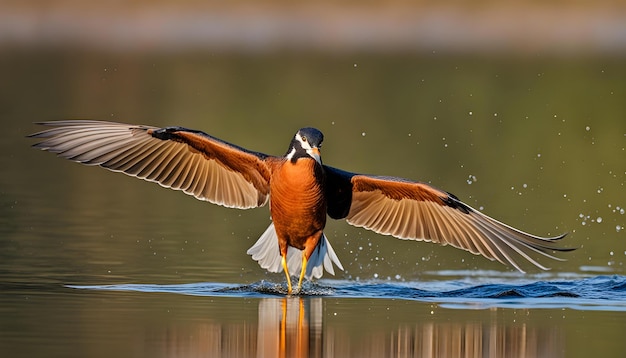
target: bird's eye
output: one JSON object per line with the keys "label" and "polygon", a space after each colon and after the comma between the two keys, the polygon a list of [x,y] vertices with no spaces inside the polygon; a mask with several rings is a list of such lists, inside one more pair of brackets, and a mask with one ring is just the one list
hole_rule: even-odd
{"label": "bird's eye", "polygon": [[303,142],[307,142],[307,137],[302,137]]}

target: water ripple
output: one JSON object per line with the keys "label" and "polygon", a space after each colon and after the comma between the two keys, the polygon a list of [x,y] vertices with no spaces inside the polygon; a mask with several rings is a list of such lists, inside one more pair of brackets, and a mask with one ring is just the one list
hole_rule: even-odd
{"label": "water ripple", "polygon": [[[437,303],[442,307],[461,309],[485,309],[494,307],[513,308],[567,308],[585,310],[626,311],[626,276],[613,275],[574,279],[549,281],[511,282],[516,280],[507,278],[507,283],[498,283],[478,284],[470,280],[446,280],[419,282],[362,282],[335,280],[324,280],[314,283],[306,282],[300,295],[305,296],[322,296],[338,298],[374,298],[411,300]],[[199,296],[254,297],[258,298],[284,296],[287,292],[286,283],[275,283],[264,280],[246,285],[207,282],[169,285],[147,284],[133,284],[78,286],[67,286],[76,289],[146,292],[157,292]]]}

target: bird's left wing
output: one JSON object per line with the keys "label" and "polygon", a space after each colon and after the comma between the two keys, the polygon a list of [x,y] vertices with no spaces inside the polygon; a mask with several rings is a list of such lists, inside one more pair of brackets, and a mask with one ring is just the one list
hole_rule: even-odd
{"label": "bird's left wing", "polygon": [[253,152],[221,140],[199,131],[178,127],[159,128],[148,126],[89,120],[69,120],[39,123],[53,128],[32,135],[30,136],[44,139],[33,146],[54,153],[61,157],[89,165],[98,165],[107,169],[120,172],[146,180],[156,182],[165,187],[180,190],[199,199],[225,206],[245,209],[261,206],[268,202],[269,194],[270,169],[266,160],[271,157],[261,153]]}
{"label": "bird's left wing", "polygon": [[465,204],[453,195],[435,188],[427,184],[399,178],[374,176],[351,173],[324,165],[326,176],[326,193],[328,200],[328,214],[333,219],[346,219],[350,224],[372,230],[378,233],[404,239],[411,239],[449,245],[510,265],[523,272],[516,259],[520,257],[543,269],[547,269],[533,258],[531,254],[538,254],[557,260],[549,252],[571,250],[557,247],[555,242],[566,235],[548,238],[532,235],[509,226],[489,217]]}

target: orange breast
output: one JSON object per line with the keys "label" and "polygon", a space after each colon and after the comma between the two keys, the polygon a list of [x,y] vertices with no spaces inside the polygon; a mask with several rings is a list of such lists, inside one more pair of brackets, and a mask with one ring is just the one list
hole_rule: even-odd
{"label": "orange breast", "polygon": [[287,244],[302,250],[308,238],[318,235],[325,226],[326,218],[326,202],[323,195],[322,178],[322,169],[315,160],[307,158],[301,158],[294,163],[290,161],[278,162],[274,167],[270,187],[270,208],[275,227],[280,240],[286,240]]}

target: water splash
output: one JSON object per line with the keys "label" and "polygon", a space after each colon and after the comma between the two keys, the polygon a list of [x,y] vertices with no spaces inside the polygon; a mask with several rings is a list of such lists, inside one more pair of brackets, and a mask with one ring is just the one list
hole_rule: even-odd
{"label": "water splash", "polygon": [[[626,276],[613,275],[549,281],[518,281],[508,278],[506,283],[476,283],[471,280],[450,280],[419,282],[362,282],[334,280],[322,280],[314,283],[306,282],[298,296],[321,296],[337,298],[370,298],[411,300],[438,303],[441,307],[461,309],[485,309],[494,307],[511,308],[566,308],[584,310],[626,311]],[[76,289],[117,291],[129,291],[149,293],[156,292],[200,296],[253,297],[257,298],[283,296],[287,293],[286,283],[275,283],[263,280],[258,282],[242,285],[211,282],[168,285],[144,284],[97,285],[89,286],[67,286]]]}

